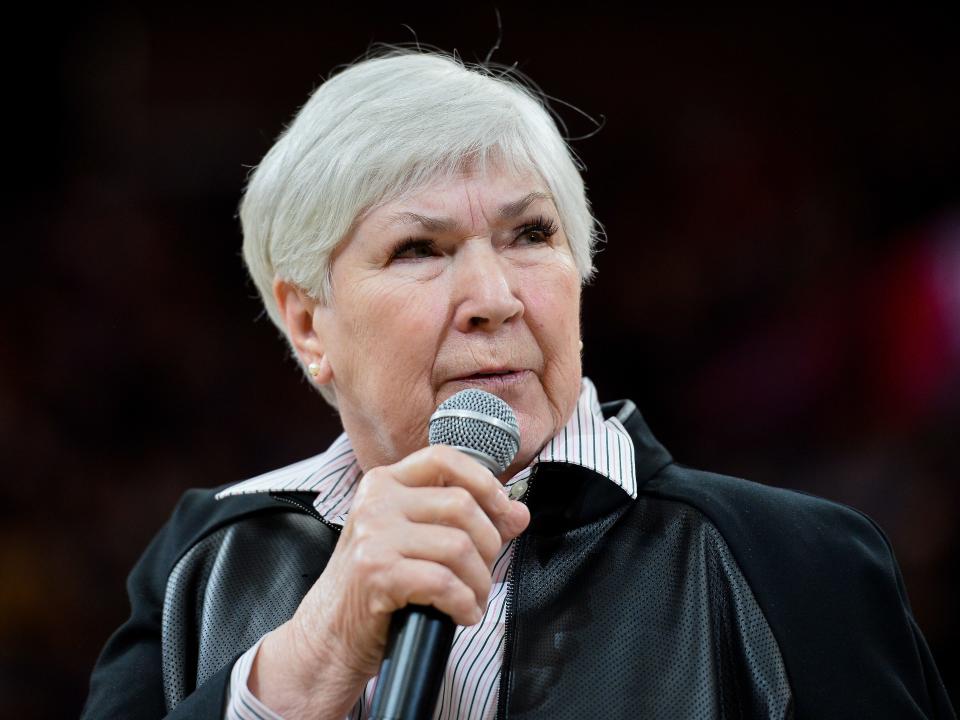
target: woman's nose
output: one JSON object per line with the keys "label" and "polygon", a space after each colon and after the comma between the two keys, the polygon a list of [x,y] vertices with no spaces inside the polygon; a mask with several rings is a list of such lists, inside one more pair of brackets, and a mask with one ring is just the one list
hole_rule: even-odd
{"label": "woman's nose", "polygon": [[516,294],[515,277],[510,266],[489,243],[480,243],[469,248],[462,249],[455,261],[457,265],[454,275],[454,293],[457,303],[455,314],[455,325],[460,332],[491,331],[523,315],[524,306]]}

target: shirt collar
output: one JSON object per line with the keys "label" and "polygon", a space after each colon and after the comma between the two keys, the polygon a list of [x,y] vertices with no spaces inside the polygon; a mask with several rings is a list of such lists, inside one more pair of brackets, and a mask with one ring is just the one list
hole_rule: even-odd
{"label": "shirt collar", "polygon": [[[507,487],[527,478],[538,463],[565,463],[587,468],[610,480],[633,498],[638,496],[633,441],[618,417],[604,418],[593,382],[583,377],[577,405],[571,418],[558,434],[548,442],[531,465],[523,469],[507,482]],[[362,472],[348,437],[343,432],[325,452],[290,465],[233,485],[217,494],[216,499],[248,494],[271,492],[316,492],[314,506],[322,517],[332,523],[343,525]]]}

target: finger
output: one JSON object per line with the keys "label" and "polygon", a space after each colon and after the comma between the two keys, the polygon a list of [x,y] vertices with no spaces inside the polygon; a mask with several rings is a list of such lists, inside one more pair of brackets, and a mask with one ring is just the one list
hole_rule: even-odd
{"label": "finger", "polygon": [[503,515],[498,525],[504,543],[518,536],[528,527],[531,517],[528,506],[518,500],[509,500],[509,511]]}
{"label": "finger", "polygon": [[487,566],[492,566],[503,544],[499,530],[468,491],[459,487],[447,487],[441,488],[422,487],[418,488],[405,488],[396,495],[398,509],[412,522],[458,528],[468,534]]}
{"label": "finger", "polygon": [[513,507],[518,504],[508,499],[499,480],[490,472],[476,461],[463,453],[447,446],[435,445],[415,452],[387,469],[398,482],[408,486],[453,486],[462,487],[470,493],[499,530],[504,542],[516,536],[527,525],[521,519],[526,513]]}
{"label": "finger", "polygon": [[443,565],[448,568],[464,583],[473,590],[477,605],[485,608],[491,585],[491,574],[489,568],[468,534],[460,529],[434,525],[410,523],[404,528],[396,546],[397,551],[406,558],[427,560]]}
{"label": "finger", "polygon": [[410,604],[431,605],[449,616],[459,625],[475,625],[482,617],[484,608],[477,603],[475,593],[448,568],[443,565],[427,560],[405,558],[392,566],[383,580],[386,584],[383,589],[389,605],[384,606],[374,598],[373,612],[390,612]]}
{"label": "finger", "polygon": [[343,537],[379,536],[400,520],[457,527],[469,533],[486,561],[492,565],[504,542],[501,532],[467,489],[456,485],[444,487],[410,487],[396,480],[386,466],[374,470],[365,477],[355,496]]}

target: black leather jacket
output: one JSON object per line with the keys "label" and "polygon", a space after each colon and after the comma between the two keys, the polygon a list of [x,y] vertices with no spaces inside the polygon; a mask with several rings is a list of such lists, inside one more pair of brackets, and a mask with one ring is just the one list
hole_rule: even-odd
{"label": "black leather jacket", "polygon": [[[654,438],[631,403],[610,403],[603,412],[619,416],[635,442],[639,491],[636,501],[604,478],[577,466],[545,463],[537,466],[527,497],[533,521],[517,543],[512,564],[498,718],[953,718],[953,711],[929,652],[913,618],[889,544],[875,524],[857,511],[819,498],[681,467]],[[189,491],[129,577],[132,616],[109,640],[94,671],[84,718],[221,718],[232,662],[264,633],[284,622],[319,576],[338,539],[338,530],[318,517],[307,494],[253,495],[213,501],[214,490]]]}

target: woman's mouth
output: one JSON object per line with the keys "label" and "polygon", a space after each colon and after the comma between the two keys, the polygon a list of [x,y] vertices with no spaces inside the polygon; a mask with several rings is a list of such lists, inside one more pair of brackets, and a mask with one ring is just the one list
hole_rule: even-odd
{"label": "woman's mouth", "polygon": [[502,369],[496,370],[487,370],[464,376],[457,378],[454,382],[477,387],[505,387],[516,384],[523,381],[531,371],[527,370]]}

